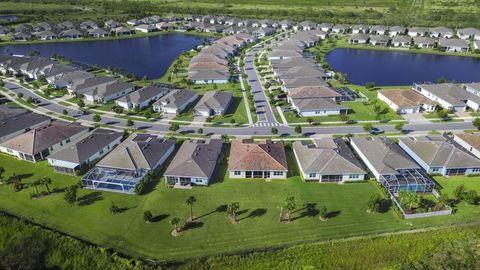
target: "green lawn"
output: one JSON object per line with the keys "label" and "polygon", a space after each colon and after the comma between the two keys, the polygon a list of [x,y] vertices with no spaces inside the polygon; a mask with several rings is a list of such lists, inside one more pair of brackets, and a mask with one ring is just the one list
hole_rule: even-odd
{"label": "green lawn", "polygon": [[[477,220],[480,215],[480,207],[459,204],[456,215],[405,221],[401,219],[391,210],[386,213],[367,214],[365,202],[371,194],[381,192],[374,182],[341,185],[331,184],[305,183],[299,179],[292,153],[287,150],[291,174],[288,180],[280,180],[268,182],[261,180],[240,180],[228,179],[225,174],[226,164],[222,163],[218,168],[212,184],[208,187],[196,187],[191,190],[177,190],[165,188],[161,181],[146,195],[140,196],[83,190],[79,191],[82,206],[70,207],[65,203],[62,193],[35,200],[29,199],[29,194],[34,192],[34,187],[29,187],[18,193],[13,192],[12,186],[0,186],[0,205],[6,210],[39,223],[79,237],[107,247],[111,247],[133,256],[146,256],[158,259],[177,259],[275,246],[382,232],[390,232],[433,225],[440,225]],[[10,176],[14,172],[22,174],[23,182],[27,185],[36,179],[47,175],[53,178],[53,187],[64,187],[77,183],[80,178],[55,174],[45,161],[35,165],[0,154],[0,163],[6,170],[5,177]],[[189,213],[184,201],[190,195],[195,195],[198,201],[194,207],[194,213],[199,219],[199,227],[184,232],[177,238],[170,236],[171,226],[168,221],[176,216],[184,221]],[[295,196],[298,211],[294,213],[295,221],[291,224],[278,224],[279,209],[287,196]],[[219,207],[233,201],[238,201],[241,206],[240,217],[241,222],[237,225],[230,224],[224,212],[217,211]],[[314,204],[317,209],[323,206],[338,215],[326,222],[319,221],[318,216],[310,217],[303,208],[306,203]],[[158,220],[152,224],[145,224],[142,218],[144,210],[150,210]],[[109,215],[109,208],[112,202],[128,210],[115,216]],[[469,180],[478,182],[479,178],[470,178]]]}

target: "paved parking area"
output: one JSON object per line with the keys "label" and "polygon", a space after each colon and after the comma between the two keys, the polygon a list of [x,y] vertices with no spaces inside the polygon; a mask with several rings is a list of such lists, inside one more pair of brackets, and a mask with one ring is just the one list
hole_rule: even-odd
{"label": "paved parking area", "polygon": [[422,113],[414,113],[410,114],[403,114],[402,117],[406,120],[410,122],[408,123],[429,123],[430,121],[424,117]]}

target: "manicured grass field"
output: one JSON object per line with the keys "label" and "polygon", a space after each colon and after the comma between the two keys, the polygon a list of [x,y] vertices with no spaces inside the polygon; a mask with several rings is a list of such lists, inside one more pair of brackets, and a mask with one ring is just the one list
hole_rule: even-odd
{"label": "manicured grass field", "polygon": [[[386,213],[367,214],[366,209],[366,201],[373,193],[381,193],[375,182],[339,185],[331,184],[305,183],[299,179],[292,153],[287,150],[291,174],[288,180],[278,180],[274,181],[229,179],[226,176],[226,165],[223,161],[218,167],[212,183],[209,187],[196,187],[190,190],[167,189],[161,180],[147,195],[138,196],[86,190],[79,190],[79,205],[74,207],[67,205],[63,198],[63,194],[57,194],[39,199],[30,199],[29,194],[34,192],[34,187],[29,187],[15,194],[11,185],[0,186],[0,206],[7,211],[42,224],[79,237],[103,246],[115,248],[129,255],[162,259],[179,259],[275,246],[384,232],[391,232],[434,225],[440,225],[478,220],[480,213],[480,207],[458,204],[456,215],[406,221],[399,218],[393,209]],[[43,176],[51,176],[54,187],[64,187],[77,183],[79,178],[57,174],[44,162],[37,164],[17,160],[8,156],[0,155],[0,164],[6,169],[5,178],[15,172],[22,175],[23,181],[26,185]],[[168,222],[174,217],[180,217],[183,223],[188,216],[188,209],[184,199],[193,194],[198,200],[194,207],[194,215],[198,217],[198,227],[183,232],[179,237],[173,237],[169,234],[173,227]],[[292,225],[278,223],[279,214],[287,196],[295,196],[297,208]],[[234,225],[230,223],[222,206],[235,201],[240,203],[240,224]],[[326,222],[321,222],[316,214],[306,211],[305,204],[314,204],[316,209],[324,206],[335,215]],[[151,210],[156,220],[153,224],[147,224],[141,219],[145,210]],[[108,212],[112,202],[125,209],[123,213],[113,216]],[[477,177],[459,181],[473,181],[480,182]]]}

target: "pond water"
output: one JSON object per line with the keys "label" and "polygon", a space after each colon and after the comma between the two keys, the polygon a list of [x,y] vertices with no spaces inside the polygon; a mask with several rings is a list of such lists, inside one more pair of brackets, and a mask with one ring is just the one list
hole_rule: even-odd
{"label": "pond water", "polygon": [[379,86],[391,86],[410,85],[414,82],[436,82],[439,78],[443,77],[450,81],[461,83],[466,82],[476,82],[480,81],[480,58],[453,56],[387,51],[381,51],[357,49],[337,48],[328,53],[325,57],[325,59],[334,71],[346,73],[349,82],[360,85],[363,85],[368,82],[374,82]]}
{"label": "pond water", "polygon": [[19,18],[15,15],[0,15],[0,20],[4,20],[11,21],[17,20]]}
{"label": "pond water", "polygon": [[132,73],[140,77],[147,76],[151,79],[155,79],[161,77],[167,70],[171,64],[183,51],[187,51],[198,45],[202,44],[203,39],[195,35],[179,34],[167,34],[147,37],[113,40],[103,40],[80,42],[63,42],[32,44],[20,44],[0,46],[0,54],[15,54],[24,55],[34,51],[39,51],[41,56],[51,56],[55,54],[61,55],[70,60],[91,65],[99,65],[103,67],[123,68],[128,73]]}

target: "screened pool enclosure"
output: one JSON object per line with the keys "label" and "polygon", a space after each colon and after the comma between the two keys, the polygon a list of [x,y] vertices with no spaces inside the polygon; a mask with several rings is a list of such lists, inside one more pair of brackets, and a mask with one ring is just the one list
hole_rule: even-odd
{"label": "screened pool enclosure", "polygon": [[82,179],[82,187],[92,189],[99,190],[103,190],[123,193],[132,194],[135,192],[135,188],[138,183],[148,172],[148,171],[144,169],[130,170],[126,170],[109,168],[99,167],[95,167],[86,174]]}
{"label": "screened pool enclosure", "polygon": [[435,184],[431,178],[419,169],[401,169],[395,174],[386,174],[380,176],[380,181],[385,188],[392,194],[396,194],[403,190],[410,192],[424,193],[428,193],[432,192],[435,187]]}

